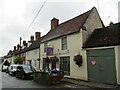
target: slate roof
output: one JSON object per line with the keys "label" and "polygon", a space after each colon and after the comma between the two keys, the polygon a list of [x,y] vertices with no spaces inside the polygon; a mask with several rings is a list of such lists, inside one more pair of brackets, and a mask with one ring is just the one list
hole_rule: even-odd
{"label": "slate roof", "polygon": [[40,46],[41,41],[42,37],[39,38],[33,42],[30,46],[26,48],[23,52],[28,51],[39,48]]}
{"label": "slate roof", "polygon": [[14,49],[12,55],[18,55],[19,51],[16,50],[15,52]]}
{"label": "slate roof", "polygon": [[36,40],[32,42],[32,44],[28,47],[26,47],[20,51],[18,51],[14,52],[14,55],[16,55],[27,52],[28,51],[36,49],[40,47],[40,45],[42,37],[41,37]]}
{"label": "slate roof", "polygon": [[103,28],[94,30],[94,31],[83,46],[83,48],[99,47],[108,46],[120,45],[120,23],[116,23],[118,24],[114,24],[110,26]]}
{"label": "slate roof", "polygon": [[46,35],[41,42],[43,42],[51,40],[62,36],[74,33],[79,32],[81,27],[82,27],[90,14],[93,8],[92,9],[74,18],[65,22],[60,24],[54,29],[49,31]]}

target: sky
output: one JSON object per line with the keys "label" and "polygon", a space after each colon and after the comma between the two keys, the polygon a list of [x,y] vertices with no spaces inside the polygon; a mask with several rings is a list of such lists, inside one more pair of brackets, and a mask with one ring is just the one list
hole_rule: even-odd
{"label": "sky", "polygon": [[114,23],[118,23],[118,4],[119,0],[47,0],[34,22],[30,25],[33,20],[41,7],[45,1],[45,0],[1,0],[0,3],[0,56],[3,56],[7,54],[9,50],[13,50],[16,45],[20,42],[19,38],[22,37],[22,41],[24,40],[29,41],[31,35],[35,35],[35,32],[41,32],[41,36],[45,35],[50,29],[50,22],[53,17],[59,19],[59,23],[62,23],[79,15],[89,10],[93,7],[96,7],[102,20],[106,27],[107,26],[108,26],[110,21],[113,21]]}

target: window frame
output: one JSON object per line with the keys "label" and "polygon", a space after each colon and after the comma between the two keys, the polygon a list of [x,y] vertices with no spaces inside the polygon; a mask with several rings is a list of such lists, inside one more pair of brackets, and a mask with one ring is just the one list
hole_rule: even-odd
{"label": "window frame", "polygon": [[46,58],[43,58],[43,70],[49,69],[49,63],[46,62]]}
{"label": "window frame", "polygon": [[61,38],[61,49],[63,50],[67,50],[67,36],[65,36]]}
{"label": "window frame", "polygon": [[47,51],[48,42],[45,42],[44,45],[44,53],[48,52]]}
{"label": "window frame", "polygon": [[60,65],[60,70],[65,72],[64,73],[64,74],[70,76],[70,56],[66,56],[64,57],[60,57],[60,63],[59,67]]}

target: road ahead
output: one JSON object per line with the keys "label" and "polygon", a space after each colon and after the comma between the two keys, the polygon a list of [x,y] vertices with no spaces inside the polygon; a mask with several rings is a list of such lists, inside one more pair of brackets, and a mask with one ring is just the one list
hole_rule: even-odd
{"label": "road ahead", "polygon": [[77,86],[77,85],[64,82],[60,82],[60,84],[50,86],[44,85],[39,84],[31,80],[24,80],[11,76],[10,75],[5,73],[4,71],[2,74],[2,88],[89,88],[87,87],[81,86]]}
{"label": "road ahead", "polygon": [[58,87],[66,87],[61,85],[63,84],[61,83],[58,85],[51,86],[43,85],[40,84],[35,82],[36,81],[30,80],[23,80],[19,78],[13,77],[15,76],[10,76],[10,75],[5,73],[4,71],[2,74],[2,88],[45,88]]}
{"label": "road ahead", "polygon": [[10,76],[10,75],[3,72],[2,75],[2,88],[44,88],[44,86],[42,86],[39,84],[38,84],[31,80],[24,80],[17,78],[13,76]]}

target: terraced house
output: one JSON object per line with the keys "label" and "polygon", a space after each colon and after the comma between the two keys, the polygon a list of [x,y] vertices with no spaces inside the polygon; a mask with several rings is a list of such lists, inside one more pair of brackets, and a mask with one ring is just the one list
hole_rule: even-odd
{"label": "terraced house", "polygon": [[[97,10],[94,6],[92,9],[78,16],[60,24],[58,19],[54,18],[51,21],[51,30],[45,35],[41,41],[40,48],[40,68],[43,69],[48,69],[48,68],[52,69],[57,68],[65,72],[65,77],[67,77],[74,78],[84,80],[88,80],[87,65],[86,55],[86,51],[82,48],[84,43],[95,29],[104,27],[103,22],[102,22]],[[79,60],[80,58],[80,61],[77,61],[77,59]]]}
{"label": "terraced house", "polygon": [[40,59],[40,47],[41,37],[41,33],[39,32],[35,32],[35,40],[34,40],[34,36],[31,36],[31,40],[29,41],[33,41],[29,46],[28,44],[28,47],[26,49],[26,64],[32,65],[36,70],[39,70],[40,68],[40,61],[39,63]]}
{"label": "terraced house", "polygon": [[40,32],[35,32],[35,38],[34,40],[34,36],[31,36],[29,41],[26,43],[25,39],[23,42],[23,46],[22,44],[21,49],[20,51],[20,47],[18,44],[16,49],[16,46],[14,47],[12,59],[12,64],[15,63],[13,62],[16,57],[20,57],[21,59],[21,63],[23,64],[27,64],[32,65],[35,69],[36,67],[36,70],[40,69],[40,64],[39,63],[40,57],[39,59],[40,55],[40,46],[41,38],[40,34],[41,36]]}

